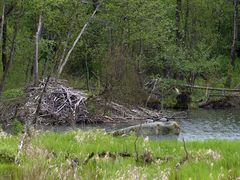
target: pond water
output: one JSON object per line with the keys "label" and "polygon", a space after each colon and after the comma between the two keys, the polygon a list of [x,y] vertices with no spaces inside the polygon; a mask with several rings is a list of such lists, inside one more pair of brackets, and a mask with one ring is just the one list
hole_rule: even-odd
{"label": "pond water", "polygon": [[240,109],[218,110],[212,110],[196,109],[198,110],[193,110],[188,112],[188,119],[180,120],[179,122],[181,129],[181,133],[179,137],[180,138],[182,138],[190,140],[201,139],[201,140],[208,139],[240,139]]}
{"label": "pond water", "polygon": [[[218,139],[227,139],[231,140],[238,139],[240,140],[240,109],[218,110],[210,110],[199,109],[193,110],[187,112],[189,118],[176,121],[180,124],[181,132],[177,138],[180,139],[184,138],[186,140],[195,140]],[[107,130],[105,131],[110,131],[116,129],[127,127],[133,125],[129,123],[123,123],[119,124],[112,125],[114,124],[96,125],[78,125],[77,128],[83,129],[87,130],[93,128],[99,128]],[[50,130],[59,131],[63,131],[70,130],[70,127],[56,127]],[[152,137],[155,139],[162,138],[162,137]],[[177,137],[163,137],[165,138],[175,138]]]}

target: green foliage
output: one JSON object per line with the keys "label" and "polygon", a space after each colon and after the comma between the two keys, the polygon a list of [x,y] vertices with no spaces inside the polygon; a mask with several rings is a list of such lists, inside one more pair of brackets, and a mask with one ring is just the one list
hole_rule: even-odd
{"label": "green foliage", "polygon": [[14,117],[11,129],[11,133],[14,135],[17,135],[23,132],[24,128],[23,124],[17,119],[15,118]]}
{"label": "green foliage", "polygon": [[97,109],[96,104],[92,103],[90,103],[87,105],[87,109],[90,113],[95,114],[96,114]]}
{"label": "green foliage", "polygon": [[22,89],[10,89],[3,92],[3,97],[7,99],[10,99],[24,96],[24,93]]}
{"label": "green foliage", "polygon": [[0,163],[14,163],[15,157],[14,155],[6,150],[0,150]]}
{"label": "green foliage", "polygon": [[[219,84],[231,75],[234,86],[238,80],[237,76],[239,69],[236,65],[230,74],[228,66],[229,60],[230,47],[232,39],[232,28],[233,4],[224,0],[200,0],[192,1],[182,0],[180,15],[180,24],[177,28],[176,17],[176,0],[150,0],[147,4],[143,1],[129,0],[111,0],[107,1],[100,1],[100,9],[90,23],[74,50],[64,71],[63,77],[71,80],[75,87],[85,88],[94,92],[109,87],[116,98],[131,103],[142,103],[146,98],[146,94],[142,91],[144,80],[153,77],[158,77],[167,80],[193,84],[198,81],[205,85],[207,81]],[[23,87],[32,80],[32,68],[34,53],[35,34],[37,29],[39,15],[43,14],[43,28],[41,34],[39,54],[39,69],[40,77],[50,73],[52,69],[56,70],[61,59],[71,47],[81,29],[88,20],[93,10],[93,4],[75,0],[30,0],[22,1],[13,0],[5,1],[8,9],[11,5],[16,5],[6,19],[8,28],[7,46],[11,47],[11,41],[16,17],[19,17],[19,32],[17,36],[17,42],[15,58],[9,74],[6,89]],[[179,27],[180,35],[180,44],[176,44],[176,31]],[[10,48],[6,51],[9,58]]]}

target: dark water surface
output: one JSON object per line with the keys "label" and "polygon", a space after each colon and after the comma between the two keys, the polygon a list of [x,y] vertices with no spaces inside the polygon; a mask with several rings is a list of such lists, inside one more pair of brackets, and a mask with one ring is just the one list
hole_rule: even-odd
{"label": "dark water surface", "polygon": [[[218,139],[223,139],[236,140],[236,139],[240,140],[240,109],[218,110],[208,110],[199,109],[195,110],[188,111],[188,118],[176,121],[180,124],[181,132],[177,138],[180,139],[184,138],[186,140],[195,140]],[[110,131],[116,129],[127,127],[133,125],[132,123],[123,123],[119,124],[112,125],[114,124],[96,125],[78,125],[77,128],[86,130],[94,128],[99,128],[107,130],[105,131]],[[56,126],[53,128],[43,128],[46,129],[56,131],[64,131],[71,130],[71,127],[62,126],[57,128]],[[162,138],[162,137],[152,137],[155,139]],[[163,137],[165,138],[175,138],[177,137]]]}
{"label": "dark water surface", "polygon": [[240,139],[240,109],[218,110],[210,110],[196,109],[198,110],[193,110],[188,112],[188,119],[182,120],[179,121],[179,122],[181,129],[181,133],[179,137],[180,138],[184,138],[189,140],[210,139],[229,139],[233,140],[236,139]]}

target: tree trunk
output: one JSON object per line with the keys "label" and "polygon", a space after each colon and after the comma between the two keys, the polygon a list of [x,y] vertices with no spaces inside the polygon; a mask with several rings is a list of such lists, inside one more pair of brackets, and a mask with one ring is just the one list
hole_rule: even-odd
{"label": "tree trunk", "polygon": [[230,58],[231,58],[230,62],[233,67],[235,62],[236,56],[236,52],[237,42],[238,30],[237,26],[238,24],[237,20],[238,22],[238,0],[234,0],[234,14],[233,29],[233,39],[231,49]]}
{"label": "tree trunk", "polygon": [[236,55],[237,42],[238,30],[238,0],[234,0],[234,9],[233,26],[233,39],[231,48],[230,57],[230,64],[228,68],[228,72],[226,80],[225,87],[226,87],[230,88],[232,83],[232,77],[233,67],[235,63]]}
{"label": "tree trunk", "polygon": [[[0,39],[0,43],[2,44],[3,30],[4,25],[5,21],[5,4],[4,1],[2,7],[3,5],[2,9],[2,13],[1,24],[1,30]],[[0,45],[0,46],[1,46],[2,45]]]}
{"label": "tree trunk", "polygon": [[7,59],[6,58],[6,42],[7,36],[6,38],[7,34],[7,27],[5,21],[5,3],[3,2],[2,12],[1,23],[1,33],[0,38],[2,57],[2,69],[3,67],[2,71],[4,72],[6,68]]}
{"label": "tree trunk", "polygon": [[181,41],[181,32],[180,28],[181,24],[181,2],[182,4],[181,0],[176,0],[176,40],[178,45],[180,45]]}
{"label": "tree trunk", "polygon": [[2,71],[5,72],[7,64],[7,53],[6,55],[7,51],[7,24],[6,19],[9,14],[14,10],[15,6],[15,4],[12,4],[9,6],[6,5],[4,1],[3,3],[2,10],[2,16],[0,18],[1,26],[0,45],[2,52],[2,69],[3,67]]}
{"label": "tree trunk", "polygon": [[185,46],[187,44],[187,40],[188,32],[189,31],[188,28],[188,24],[189,20],[188,22],[189,18],[189,0],[186,0],[186,8],[185,17],[184,32],[184,40]]}
{"label": "tree trunk", "polygon": [[93,4],[93,9],[95,10],[99,5],[99,0],[92,0]]}
{"label": "tree trunk", "polygon": [[9,60],[6,65],[6,68],[3,74],[0,85],[0,97],[2,93],[5,86],[8,74],[11,66],[13,62],[15,53],[16,45],[16,40],[18,29],[18,23],[17,21],[14,27],[13,37],[12,42],[10,54]]}
{"label": "tree trunk", "polygon": [[58,73],[58,77],[60,76],[64,68],[68,61],[70,56],[74,49],[77,44],[85,31],[87,28],[91,20],[95,15],[98,10],[99,6],[100,5],[98,5],[92,14],[89,20],[87,21],[78,35],[71,48],[68,52],[64,60],[60,65],[59,63]]}
{"label": "tree trunk", "polygon": [[2,71],[5,72],[7,64],[7,49],[6,51],[7,45],[7,24],[5,21],[3,25],[2,42],[2,48],[1,46],[2,50],[2,67],[3,65],[2,69],[3,67]]}
{"label": "tree trunk", "polygon": [[42,25],[42,12],[39,16],[39,20],[38,27],[36,34],[35,45],[35,54],[34,69],[34,84],[37,85],[39,80],[38,64],[39,54],[39,42],[41,33]]}

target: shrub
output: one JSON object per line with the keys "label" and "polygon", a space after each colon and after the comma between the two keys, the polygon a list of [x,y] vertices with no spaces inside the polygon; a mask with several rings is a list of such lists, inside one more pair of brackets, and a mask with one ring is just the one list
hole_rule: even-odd
{"label": "shrub", "polygon": [[11,89],[9,90],[8,90],[4,92],[3,93],[3,97],[9,99],[20,97],[21,97],[25,94],[24,93],[22,89]]}
{"label": "shrub", "polygon": [[5,150],[0,150],[0,163],[13,163],[15,159],[15,156],[11,153]]}
{"label": "shrub", "polygon": [[17,119],[15,118],[13,121],[12,128],[11,129],[11,133],[14,135],[18,135],[18,134],[23,132],[24,128],[23,124]]}

